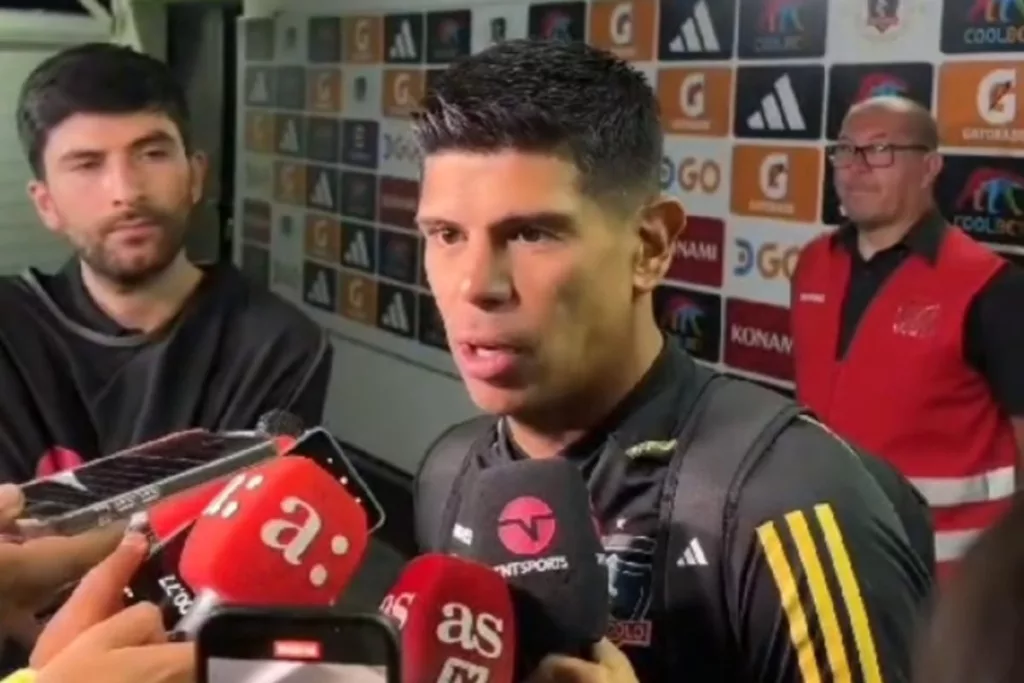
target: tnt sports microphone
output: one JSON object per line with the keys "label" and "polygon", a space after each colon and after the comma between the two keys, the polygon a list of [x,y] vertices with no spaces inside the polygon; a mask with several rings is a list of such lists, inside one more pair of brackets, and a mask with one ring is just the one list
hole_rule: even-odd
{"label": "tnt sports microphone", "polygon": [[456,683],[462,681],[476,681],[490,683],[512,683],[515,679],[516,647],[514,610],[509,589],[502,577],[490,568],[474,562],[447,555],[429,554],[417,558],[410,562],[381,604],[380,611],[397,623],[401,633],[402,683]]}
{"label": "tnt sports microphone", "polygon": [[180,575],[195,592],[195,600],[175,630],[193,637],[212,609],[223,603],[244,604],[324,606],[334,603],[355,573],[368,543],[367,520],[363,508],[335,478],[309,459],[296,456],[280,456],[233,478],[205,509],[188,536],[181,558]]}
{"label": "tnt sports microphone", "polygon": [[503,575],[511,588],[516,611],[521,671],[528,674],[544,655],[555,652],[582,657],[605,635],[609,623],[608,574],[601,560],[602,547],[593,518],[587,488],[575,464],[558,458],[546,460],[526,460],[482,470],[459,512],[455,534],[456,554],[487,564]]}

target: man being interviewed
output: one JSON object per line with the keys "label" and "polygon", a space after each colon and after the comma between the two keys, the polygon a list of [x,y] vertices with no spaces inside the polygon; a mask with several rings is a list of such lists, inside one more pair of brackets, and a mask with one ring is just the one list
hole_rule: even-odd
{"label": "man being interviewed", "polygon": [[194,148],[185,95],[166,64],[128,48],[107,44],[87,44],[68,49],[40,63],[24,83],[17,106],[18,130],[33,174],[29,194],[43,225],[72,246],[76,256],[53,275],[30,268],[21,275],[0,278],[0,449],[0,481],[25,481],[183,428],[236,429],[253,427],[261,414],[273,409],[289,410],[311,425],[321,420],[332,354],[324,332],[293,306],[245,278],[229,264],[201,268],[190,262],[183,248],[194,206],[202,199],[206,166],[203,154]]}
{"label": "man being interviewed", "polygon": [[[731,381],[700,366],[657,327],[651,295],[665,273],[686,220],[682,206],[659,190],[663,137],[655,96],[643,75],[621,59],[585,45],[512,40],[455,63],[437,77],[414,124],[424,155],[418,224],[426,239],[425,266],[461,376],[475,404],[489,415],[452,427],[431,447],[416,478],[417,539],[423,552],[446,552],[472,540],[472,531],[452,534],[462,499],[470,497],[479,471],[518,459],[563,457],[580,466],[603,536],[615,637],[644,683],[688,681],[806,683],[907,681],[912,630],[930,582],[926,566],[911,547],[896,505],[857,454],[781,396],[747,382]],[[624,666],[575,666],[570,681],[630,680]]]}
{"label": "man being interviewed", "polygon": [[948,570],[978,534],[999,517],[1011,502],[1024,441],[1024,271],[945,222],[934,205],[934,182],[942,167],[936,124],[927,110],[903,98],[881,97],[858,103],[846,116],[838,142],[830,150],[836,190],[849,222],[837,231],[812,241],[801,254],[792,289],[792,317],[797,397],[838,434],[890,462],[915,484],[933,509],[936,531],[935,548],[940,571]]}

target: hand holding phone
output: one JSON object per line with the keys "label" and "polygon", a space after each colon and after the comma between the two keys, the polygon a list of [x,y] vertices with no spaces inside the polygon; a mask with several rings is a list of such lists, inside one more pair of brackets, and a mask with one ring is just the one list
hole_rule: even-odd
{"label": "hand holding phone", "polygon": [[328,609],[306,610],[282,607],[278,608],[230,608],[216,612],[203,624],[198,636],[198,683],[402,683],[396,634],[388,621],[375,615],[343,615]]}

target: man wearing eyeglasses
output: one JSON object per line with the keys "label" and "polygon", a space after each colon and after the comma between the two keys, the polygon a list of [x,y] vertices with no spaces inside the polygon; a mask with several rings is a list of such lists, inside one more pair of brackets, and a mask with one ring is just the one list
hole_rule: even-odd
{"label": "man wearing eyeglasses", "polygon": [[980,532],[1005,511],[1015,490],[1024,444],[1024,272],[943,219],[933,197],[935,179],[942,168],[936,124],[927,110],[903,98],[883,97],[860,102],[847,114],[837,143],[829,149],[835,185],[848,224],[807,244],[801,255],[792,289],[792,319],[797,396],[845,439],[888,460],[915,484],[933,510],[940,573],[948,570]]}

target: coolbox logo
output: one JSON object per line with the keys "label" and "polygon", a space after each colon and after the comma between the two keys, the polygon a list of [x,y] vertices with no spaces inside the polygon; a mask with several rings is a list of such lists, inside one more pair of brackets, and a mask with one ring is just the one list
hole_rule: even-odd
{"label": "coolbox logo", "polygon": [[501,542],[509,552],[522,556],[535,556],[545,551],[553,541],[557,527],[553,512],[546,502],[534,497],[524,496],[515,499],[506,505],[499,516],[498,535]]}

